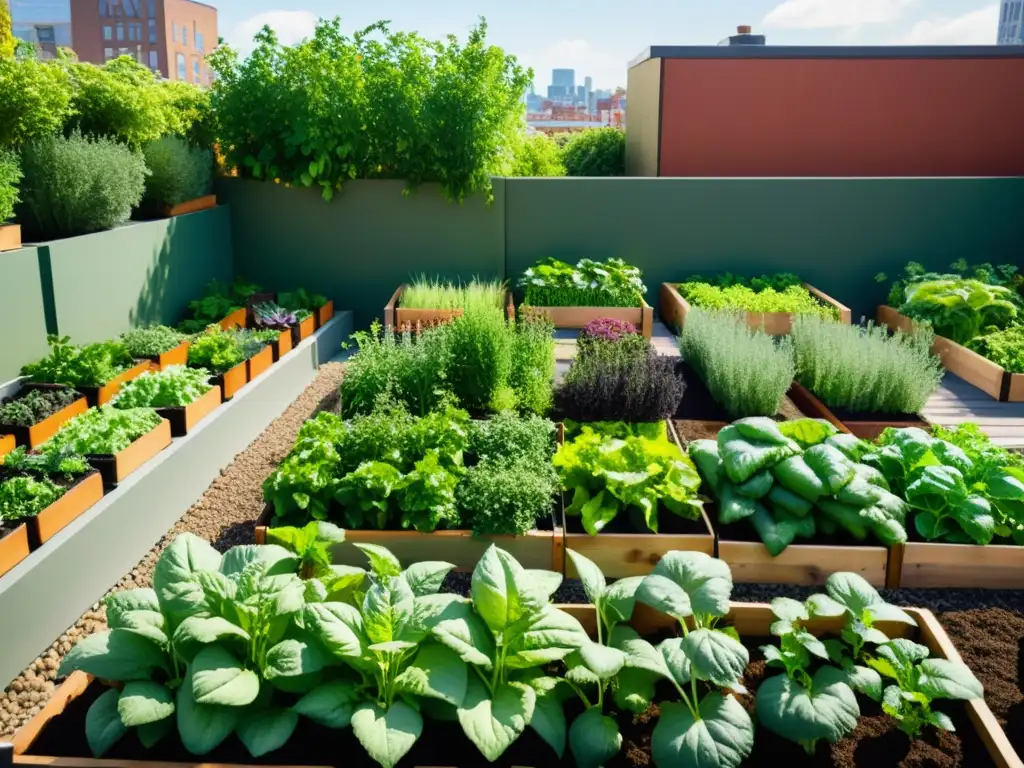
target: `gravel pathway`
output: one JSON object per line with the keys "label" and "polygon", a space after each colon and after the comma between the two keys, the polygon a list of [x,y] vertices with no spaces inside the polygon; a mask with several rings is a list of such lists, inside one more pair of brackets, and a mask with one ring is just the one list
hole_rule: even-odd
{"label": "gravel pathway", "polygon": [[[328,364],[321,367],[315,380],[284,413],[222,471],[221,475],[147,556],[110,591],[115,591],[150,586],[152,570],[161,550],[179,533],[190,532],[209,540],[221,551],[242,543],[253,543],[253,523],[263,509],[262,482],[290,450],[302,423],[319,410],[328,409],[337,411],[343,368],[340,364]],[[54,679],[61,659],[80,638],[106,628],[105,607],[98,601],[23,673],[9,685],[0,700],[0,738],[8,737],[37,713],[49,698],[55,687]]]}

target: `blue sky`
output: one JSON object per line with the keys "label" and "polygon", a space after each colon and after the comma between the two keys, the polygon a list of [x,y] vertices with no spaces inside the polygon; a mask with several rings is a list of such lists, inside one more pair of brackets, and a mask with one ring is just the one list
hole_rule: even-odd
{"label": "blue sky", "polygon": [[358,2],[333,0],[205,0],[220,9],[220,34],[243,51],[261,25],[268,22],[286,42],[295,42],[309,33],[317,16],[341,16],[344,28],[349,31],[382,19],[390,19],[396,29],[415,30],[431,38],[451,33],[462,36],[479,15],[488,18],[490,39],[535,69],[537,87],[548,85],[551,67],[575,68],[578,82],[589,73],[598,89],[626,84],[626,63],[648,45],[689,44],[715,44],[742,23],[768,35],[769,44],[819,45],[952,44],[995,44],[999,0],[629,0],[379,0]]}

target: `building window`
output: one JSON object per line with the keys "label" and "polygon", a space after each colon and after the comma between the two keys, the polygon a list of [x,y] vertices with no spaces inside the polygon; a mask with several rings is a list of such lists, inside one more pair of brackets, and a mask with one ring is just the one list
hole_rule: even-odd
{"label": "building window", "polygon": [[133,52],[131,48],[126,47],[118,48],[118,56],[131,56]]}
{"label": "building window", "polygon": [[55,42],[55,32],[53,26],[36,26],[36,30],[37,38],[40,43],[47,43],[51,44]]}
{"label": "building window", "polygon": [[148,15],[151,19],[156,17],[156,5],[155,0],[148,0]]}
{"label": "building window", "polygon": [[149,43],[154,44],[157,42],[157,35],[156,20],[151,17],[148,21],[148,29]]}
{"label": "building window", "polygon": [[159,70],[159,56],[158,51],[154,50],[150,50],[148,54],[149,60],[149,68],[155,72]]}
{"label": "building window", "polygon": [[104,53],[105,61],[108,61],[114,58],[113,48],[104,48]]}
{"label": "building window", "polygon": [[200,60],[197,56],[192,56],[193,82],[197,84],[201,83]]}
{"label": "building window", "polygon": [[172,41],[176,43],[178,40],[178,27],[176,23],[171,23],[172,31]]}
{"label": "building window", "polygon": [[181,41],[183,46],[188,47],[188,35],[187,26],[184,24],[182,24],[181,29]]}
{"label": "building window", "polygon": [[99,0],[98,4],[99,8],[99,16],[103,17],[107,16],[107,0]]}
{"label": "building window", "polygon": [[186,58],[184,54],[178,53],[176,56],[176,64],[178,80],[185,82],[187,82],[187,69]]}
{"label": "building window", "polygon": [[196,32],[194,36],[195,40],[195,45],[198,51],[205,52],[205,43],[204,36],[201,32]]}
{"label": "building window", "polygon": [[105,25],[103,28],[103,39],[107,41],[112,40],[113,36],[113,31],[111,25]]}
{"label": "building window", "polygon": [[119,42],[124,40],[124,27],[123,23],[116,23],[116,38]]}

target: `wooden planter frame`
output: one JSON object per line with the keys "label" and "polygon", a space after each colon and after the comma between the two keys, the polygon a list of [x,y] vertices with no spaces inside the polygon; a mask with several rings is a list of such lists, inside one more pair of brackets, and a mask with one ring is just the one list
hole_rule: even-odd
{"label": "wooden planter frame", "polygon": [[[186,763],[142,760],[137,761],[83,758],[58,758],[25,754],[50,722],[58,718],[72,701],[83,694],[94,681],[93,677],[76,670],[63,682],[45,705],[13,738],[14,765],[50,766],[54,768],[256,768],[245,764]],[[1024,768],[1024,764],[1013,749],[1007,736],[984,699],[963,702],[972,725],[997,768]],[[907,608],[907,612],[916,620],[917,628],[894,622],[879,622],[877,627],[891,637],[909,637],[927,646],[934,657],[962,663],[962,659],[948,636],[931,612],[923,609]],[[726,621],[738,630],[741,637],[767,636],[775,618],[768,604],[732,602]],[[676,627],[676,620],[637,603],[631,624],[642,636]],[[592,636],[596,636],[597,615],[593,604],[555,604],[557,608],[575,617]],[[813,635],[837,634],[841,625],[835,620],[814,619],[804,624]],[[299,766],[279,766],[277,768],[303,768]],[[305,768],[327,768],[317,766]]]}
{"label": "wooden planter frame", "polygon": [[[994,544],[984,545],[910,541],[900,546],[896,573],[890,573],[890,586],[905,588],[941,588],[1020,589],[1024,582],[1024,546]],[[908,517],[908,522],[913,520],[913,512]]]}
{"label": "wooden planter frame", "polygon": [[641,299],[641,305],[636,307],[565,307],[529,306],[529,312],[546,316],[556,328],[581,329],[594,320],[606,318],[632,323],[643,337],[650,339],[653,333],[653,309],[645,300]]}
{"label": "wooden planter frame", "polygon": [[[22,445],[30,448],[35,448],[53,436],[62,425],[69,420],[85,412],[89,407],[84,394],[68,405],[35,424],[28,427],[0,424],[0,432],[13,437],[17,445]],[[39,384],[26,384],[18,394],[20,396],[25,390],[34,389],[50,390],[57,389],[72,389],[63,385]],[[0,448],[0,456],[4,453]]]}
{"label": "wooden planter frame", "polygon": [[213,208],[217,205],[217,197],[213,194],[209,194],[173,205],[164,205],[163,212],[166,217],[173,217],[197,212],[207,210]]}
{"label": "wooden planter frame", "polygon": [[150,362],[152,371],[162,371],[169,367],[180,365],[182,366],[187,365],[189,348],[191,342],[186,339],[177,346],[158,355],[151,356],[147,358]]}
{"label": "wooden planter frame", "polygon": [[[946,369],[1000,402],[1024,402],[1024,374],[1012,373],[968,348],[944,337],[936,336],[932,348],[932,353],[939,356]],[[877,323],[888,326],[891,330],[911,333],[916,326],[913,320],[901,314],[892,307],[883,305],[877,309]]]}
{"label": "wooden planter frame", "polygon": [[147,360],[137,361],[136,365],[121,373],[101,386],[97,387],[82,386],[75,387],[86,397],[89,406],[95,407],[107,404],[118,394],[123,384],[137,377],[151,369],[151,362]]}
{"label": "wooden planter frame", "polygon": [[29,556],[31,551],[29,545],[28,526],[23,522],[18,525],[8,534],[0,539],[0,578]]}
{"label": "wooden planter frame", "polygon": [[290,352],[293,348],[292,330],[288,328],[279,332],[278,338],[270,343],[274,363],[279,362],[282,357]]}
{"label": "wooden planter frame", "polygon": [[291,327],[292,341],[292,347],[296,346],[309,337],[315,332],[315,314],[311,314],[310,316],[299,322],[295,325]]}
{"label": "wooden planter frame", "polygon": [[247,381],[251,382],[264,373],[270,368],[274,361],[273,349],[271,345],[266,345],[262,350],[246,360]]}
{"label": "wooden planter frame", "polygon": [[852,434],[861,439],[873,441],[888,427],[899,428],[908,428],[915,427],[927,430],[932,426],[923,416],[914,421],[864,421],[854,420],[842,421],[819,399],[809,390],[795,380],[786,396],[808,417],[826,420],[841,431]]}
{"label": "wooden planter frame", "polygon": [[212,385],[205,394],[185,406],[164,407],[155,409],[157,413],[169,422],[172,437],[184,437],[195,428],[197,424],[222,404],[222,394],[220,386]]}
{"label": "wooden planter frame", "polygon": [[20,224],[0,224],[0,252],[16,250],[22,247],[22,233]]}
{"label": "wooden planter frame", "polygon": [[90,454],[85,457],[101,474],[106,485],[115,486],[172,443],[170,422],[162,417],[160,423],[149,432],[135,440],[129,447],[115,454]]}
{"label": "wooden planter frame", "polygon": [[[443,323],[460,316],[464,313],[464,309],[411,309],[400,307],[400,300],[402,295],[409,286],[401,283],[394,293],[384,309],[384,327],[399,330],[416,330],[422,327],[428,327]],[[515,306],[511,291],[506,291],[505,300],[506,317],[511,321],[515,321]]]}
{"label": "wooden planter frame", "polygon": [[238,328],[245,328],[247,323],[247,310],[245,306],[234,310],[230,313],[218,323],[221,329],[226,331]]}
{"label": "wooden planter frame", "polygon": [[[671,328],[678,330],[682,328],[691,306],[678,290],[677,283],[662,283],[660,290],[659,309],[662,320]],[[764,330],[767,334],[775,336],[790,334],[795,313],[785,312],[764,313],[754,312],[747,312],[747,323],[752,330]],[[823,304],[835,308],[839,314],[839,322],[848,325],[852,323],[852,313],[850,309],[822,291],[807,283],[802,283],[803,287]]]}
{"label": "wooden planter frame", "polygon": [[318,330],[333,318],[335,311],[334,300],[328,300],[327,302],[314,310],[315,325],[315,329]]}
{"label": "wooden planter frame", "polygon": [[227,401],[234,397],[249,381],[248,374],[248,361],[243,361],[224,373],[216,375],[209,380],[211,384],[219,386],[221,390],[222,400]]}

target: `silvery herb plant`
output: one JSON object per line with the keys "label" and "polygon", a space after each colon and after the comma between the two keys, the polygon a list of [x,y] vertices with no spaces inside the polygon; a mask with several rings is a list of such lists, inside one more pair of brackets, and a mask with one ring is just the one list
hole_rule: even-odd
{"label": "silvery herb plant", "polygon": [[[688,765],[704,768],[735,768],[751,753],[755,729],[747,712],[731,693],[745,691],[740,681],[750,658],[733,628],[716,626],[728,612],[732,585],[731,573],[727,564],[702,553],[673,551],[666,554],[651,574],[645,577],[636,590],[635,599],[678,620],[682,636],[663,641],[657,648],[657,659],[650,657],[648,666],[642,667],[669,681],[679,695],[681,701],[660,703],[660,719],[652,734],[652,757],[659,768]],[[629,662],[633,666],[648,663],[639,661],[642,650],[635,638],[623,643],[627,653],[637,657]],[[650,698],[654,691],[652,686],[638,688],[640,698]],[[637,681],[628,676],[627,682],[633,686]]]}

